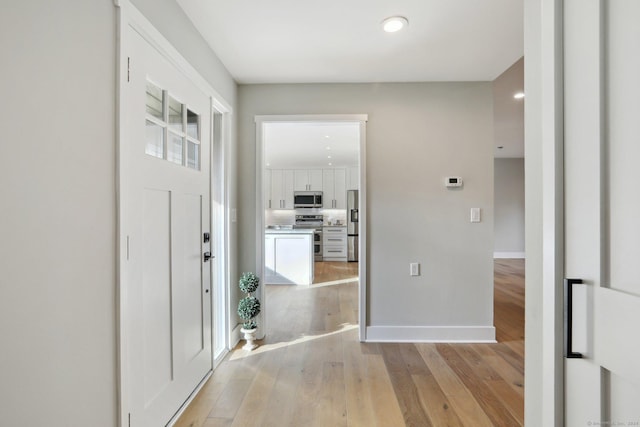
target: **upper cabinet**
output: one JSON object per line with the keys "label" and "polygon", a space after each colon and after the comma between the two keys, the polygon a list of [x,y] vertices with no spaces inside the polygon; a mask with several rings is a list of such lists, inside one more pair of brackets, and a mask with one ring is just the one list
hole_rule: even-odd
{"label": "upper cabinet", "polygon": [[346,169],[323,169],[323,207],[330,209],[346,209]]}
{"label": "upper cabinet", "polygon": [[272,169],[265,169],[263,184],[264,205],[266,209],[272,209]]}
{"label": "upper cabinet", "polygon": [[264,179],[265,205],[266,209],[294,209],[293,202],[293,191],[323,191],[323,209],[346,209],[346,190],[358,189],[359,177],[359,168],[351,168],[313,169],[266,169]]}
{"label": "upper cabinet", "polygon": [[[285,169],[271,169],[270,172],[271,177],[270,188],[270,198],[265,205],[269,209],[293,209],[294,176],[294,171]],[[269,172],[264,178],[268,179]]]}
{"label": "upper cabinet", "polygon": [[321,169],[296,169],[294,172],[294,191],[323,191],[323,173]]}
{"label": "upper cabinet", "polygon": [[347,190],[359,190],[359,182],[360,176],[358,167],[349,167],[351,168],[347,168]]}

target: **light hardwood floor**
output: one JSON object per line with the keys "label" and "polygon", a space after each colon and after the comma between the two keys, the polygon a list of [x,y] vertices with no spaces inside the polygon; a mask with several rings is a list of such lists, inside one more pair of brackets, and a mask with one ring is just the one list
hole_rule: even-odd
{"label": "light hardwood floor", "polygon": [[357,263],[322,263],[316,267],[317,279],[311,287],[268,286],[266,291],[269,308],[267,315],[267,338],[252,354],[236,349],[230,353],[177,423],[178,427],[261,426],[367,426],[523,426],[524,318],[524,260],[495,260],[495,321],[498,344],[382,344],[358,342],[357,323],[357,281],[350,281],[357,273]]}

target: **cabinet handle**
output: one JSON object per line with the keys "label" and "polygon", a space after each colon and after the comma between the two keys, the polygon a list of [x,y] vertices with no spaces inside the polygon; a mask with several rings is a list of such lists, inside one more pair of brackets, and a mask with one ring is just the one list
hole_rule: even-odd
{"label": "cabinet handle", "polygon": [[326,240],[333,241],[342,241],[342,239],[335,239],[329,238]]}
{"label": "cabinet handle", "polygon": [[326,252],[333,253],[340,253],[343,251],[339,250],[329,250]]}

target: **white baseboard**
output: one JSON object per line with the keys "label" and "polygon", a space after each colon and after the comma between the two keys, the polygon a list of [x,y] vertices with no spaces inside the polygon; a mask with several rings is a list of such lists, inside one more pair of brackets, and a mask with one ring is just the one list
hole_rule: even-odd
{"label": "white baseboard", "polygon": [[491,326],[424,326],[370,326],[366,328],[366,342],[373,342],[452,342],[487,343],[495,343],[495,327]]}
{"label": "white baseboard", "polygon": [[525,259],[525,252],[494,252],[494,254],[493,258],[496,259]]}

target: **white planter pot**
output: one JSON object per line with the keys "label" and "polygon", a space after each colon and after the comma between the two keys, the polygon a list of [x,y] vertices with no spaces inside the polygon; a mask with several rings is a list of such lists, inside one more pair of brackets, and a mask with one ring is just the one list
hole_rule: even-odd
{"label": "white planter pot", "polygon": [[250,329],[241,328],[241,331],[244,335],[244,339],[246,340],[246,344],[242,347],[245,350],[251,351],[252,350],[258,347],[258,346],[255,342],[256,336],[255,338],[255,334],[258,328]]}

